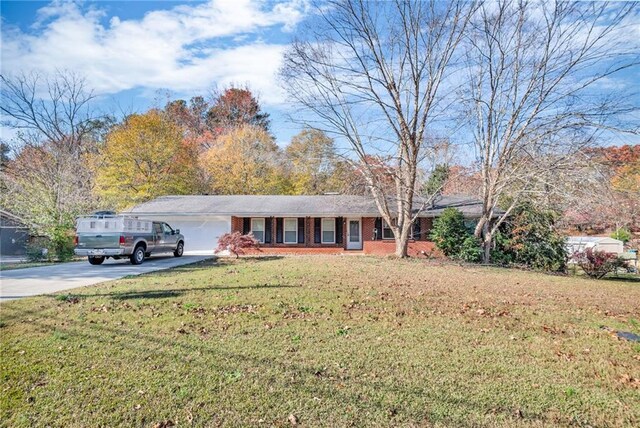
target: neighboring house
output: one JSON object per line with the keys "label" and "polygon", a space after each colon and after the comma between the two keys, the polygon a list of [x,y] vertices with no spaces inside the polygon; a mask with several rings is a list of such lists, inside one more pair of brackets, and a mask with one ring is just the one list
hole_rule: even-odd
{"label": "neighboring house", "polygon": [[567,238],[567,250],[569,254],[583,251],[588,248],[591,248],[595,250],[621,255],[624,251],[624,245],[622,241],[607,237],[585,236],[571,236]]}
{"label": "neighboring house", "polygon": [[24,221],[17,216],[0,208],[0,256],[7,256],[24,255],[26,252],[26,248],[29,238],[29,231]]}
{"label": "neighboring house", "polygon": [[[366,254],[392,254],[395,250],[394,239],[391,230],[381,218],[373,200],[364,196],[341,195],[299,196],[269,195],[239,195],[225,196],[189,195],[185,196],[166,196],[135,206],[129,213],[148,219],[165,221],[185,235],[185,251],[196,252],[212,252],[222,234],[234,231],[245,233],[252,232],[260,242],[261,251],[269,252],[308,253],[312,252],[337,253],[349,250],[362,251]],[[414,225],[409,250],[410,254],[433,251],[434,246],[429,237],[434,217],[439,216],[446,207],[456,207],[471,221],[481,215],[481,202],[468,197],[457,196],[453,197],[443,197],[419,215],[419,220]],[[416,202],[415,210],[421,206]]]}

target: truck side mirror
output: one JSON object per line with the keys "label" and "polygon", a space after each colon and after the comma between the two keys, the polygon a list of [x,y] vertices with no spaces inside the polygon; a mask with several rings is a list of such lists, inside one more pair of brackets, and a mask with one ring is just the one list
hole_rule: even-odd
{"label": "truck side mirror", "polygon": [[175,234],[180,234],[180,229],[175,229]]}

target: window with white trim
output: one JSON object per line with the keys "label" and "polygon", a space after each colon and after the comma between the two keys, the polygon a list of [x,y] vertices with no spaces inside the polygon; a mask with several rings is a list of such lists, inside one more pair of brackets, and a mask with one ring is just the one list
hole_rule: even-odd
{"label": "window with white trim", "polygon": [[289,244],[293,244],[297,243],[298,237],[298,218],[284,218],[284,243]]}
{"label": "window with white trim", "polygon": [[[394,239],[394,236],[393,231],[387,222],[383,219],[382,220],[383,223],[382,228],[382,239]],[[395,222],[395,218],[393,221]]]}
{"label": "window with white trim", "polygon": [[321,231],[322,241],[320,241],[324,244],[335,244],[335,218],[323,218],[321,222]]}
{"label": "window with white trim", "polygon": [[264,243],[265,225],[265,218],[251,218],[251,232],[258,241],[260,243]]}

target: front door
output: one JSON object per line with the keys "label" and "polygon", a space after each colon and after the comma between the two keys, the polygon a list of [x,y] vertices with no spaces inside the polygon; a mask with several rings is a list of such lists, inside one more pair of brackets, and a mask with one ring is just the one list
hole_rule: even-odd
{"label": "front door", "polygon": [[362,248],[361,219],[347,219],[347,250],[361,250]]}

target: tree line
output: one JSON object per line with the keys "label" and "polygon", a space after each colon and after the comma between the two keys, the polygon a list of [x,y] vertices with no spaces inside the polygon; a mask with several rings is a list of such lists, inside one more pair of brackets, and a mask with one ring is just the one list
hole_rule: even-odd
{"label": "tree line", "polygon": [[65,233],[73,228],[75,217],[96,210],[122,210],[163,195],[172,194],[311,194],[364,192],[364,187],[358,188],[356,171],[338,153],[334,141],[321,131],[306,128],[293,137],[285,147],[279,147],[270,131],[270,121],[256,97],[245,87],[229,87],[210,97],[197,96],[190,99],[169,101],[163,107],[128,115],[119,121],[110,115],[100,115],[94,109],[94,96],[81,76],[61,72],[51,76],[28,74],[12,77],[2,76],[5,123],[18,131],[11,142],[2,142],[2,206],[26,220],[35,233],[53,239],[65,239]]}
{"label": "tree line", "polygon": [[[16,153],[3,160],[3,204],[47,233],[71,225],[74,216],[94,208],[123,208],[165,194],[320,194],[328,192],[370,194],[396,238],[396,256],[406,256],[411,225],[442,193],[472,193],[482,201],[482,212],[473,234],[482,249],[482,261],[489,262],[505,222],[529,203],[561,213],[567,224],[582,228],[599,222],[588,213],[607,211],[607,221],[637,223],[638,171],[637,150],[609,161],[597,144],[619,133],[638,133],[637,108],[624,91],[604,87],[609,78],[639,66],[638,42],[618,43],[634,22],[638,12],[633,4],[546,1],[448,2],[426,1],[369,2],[362,0],[329,0],[300,30],[284,57],[280,79],[298,113],[294,118],[305,129],[281,149],[270,133],[270,119],[248,88],[231,87],[211,96],[174,101],[118,121],[94,111],[94,96],[81,77],[68,72],[46,77],[31,74],[2,78],[4,124],[19,130],[12,144]],[[462,163],[455,163],[450,148],[458,144],[447,137],[450,128],[460,128]],[[604,201],[598,189],[607,190]]]}

